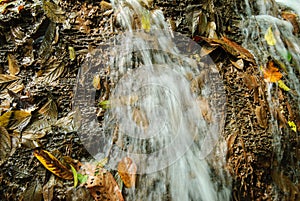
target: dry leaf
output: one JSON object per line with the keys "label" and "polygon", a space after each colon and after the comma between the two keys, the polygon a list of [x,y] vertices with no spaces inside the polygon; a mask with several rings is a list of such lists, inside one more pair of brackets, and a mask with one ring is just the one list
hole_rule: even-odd
{"label": "dry leaf", "polygon": [[93,87],[98,90],[100,90],[101,86],[101,84],[100,80],[101,82],[100,75],[98,74],[94,76],[93,79]]}
{"label": "dry leaf", "polygon": [[131,158],[127,157],[124,157],[118,164],[118,172],[124,184],[127,188],[130,188],[135,186],[136,176],[137,167],[135,163],[133,162]]}
{"label": "dry leaf", "polygon": [[54,189],[55,185],[56,187],[56,183],[55,176],[53,175],[51,175],[50,179],[48,181],[43,187],[43,197],[44,201],[53,201]]}
{"label": "dry leaf", "polygon": [[29,186],[24,193],[24,201],[26,200],[31,201],[41,201],[42,199],[42,187],[41,183],[40,183],[37,178],[37,180],[32,182],[33,181],[30,181]]}
{"label": "dry leaf", "polygon": [[20,71],[20,70],[17,60],[14,55],[10,54],[8,54],[7,59],[8,59],[8,63],[10,75],[14,75],[13,76],[17,75]]}
{"label": "dry leaf", "polygon": [[279,81],[282,77],[282,73],[278,71],[280,70],[279,69],[275,67],[274,61],[272,61],[270,60],[267,64],[267,68],[263,70],[264,74],[264,78],[266,82],[275,82]]}
{"label": "dry leaf", "polygon": [[34,156],[42,163],[44,167],[54,174],[59,177],[67,180],[71,180],[73,179],[73,175],[71,171],[64,165],[54,156],[49,152],[41,149],[38,149],[34,150]]}
{"label": "dry leaf", "polygon": [[10,154],[12,147],[11,142],[11,138],[9,134],[5,128],[1,126],[0,127],[0,166],[5,162],[7,158]]}
{"label": "dry leaf", "polygon": [[266,40],[268,45],[273,46],[276,44],[276,40],[272,31],[272,27],[269,27],[266,32],[264,36],[265,40]]}
{"label": "dry leaf", "polygon": [[71,61],[74,61],[76,57],[76,55],[74,47],[69,46],[68,48],[69,52],[69,56]]}
{"label": "dry leaf", "polygon": [[235,61],[230,60],[231,63],[237,68],[241,70],[243,70],[244,66],[244,64],[243,59],[237,59],[239,60]]}

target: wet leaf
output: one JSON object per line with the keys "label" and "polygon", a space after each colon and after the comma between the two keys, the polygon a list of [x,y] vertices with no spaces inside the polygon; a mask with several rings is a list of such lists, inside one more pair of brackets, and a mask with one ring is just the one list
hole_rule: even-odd
{"label": "wet leaf", "polygon": [[288,121],[288,125],[290,126],[291,130],[294,130],[292,131],[297,132],[297,128],[296,124],[292,121]]}
{"label": "wet leaf", "polygon": [[147,129],[149,126],[149,122],[147,118],[146,113],[142,110],[138,108],[134,108],[132,113],[132,117],[133,121],[137,124],[135,125],[142,127],[143,129]]}
{"label": "wet leaf", "polygon": [[272,61],[270,60],[267,64],[267,68],[263,70],[264,74],[264,78],[266,82],[275,82],[279,81],[282,77],[282,75],[280,71],[279,73],[279,69],[275,67],[274,61]]}
{"label": "wet leaf", "polygon": [[49,152],[41,149],[38,149],[34,150],[34,156],[42,163],[44,167],[57,176],[63,179],[70,180],[74,179],[73,178],[73,175],[71,171],[64,165],[54,156]]}
{"label": "wet leaf", "polygon": [[44,39],[43,40],[38,51],[38,54],[40,58],[42,64],[43,63],[50,57],[50,56],[52,48],[52,43],[55,38],[56,26],[57,25],[53,22],[50,22],[45,33]]}
{"label": "wet leaf", "polygon": [[11,151],[12,147],[11,142],[11,138],[8,132],[4,127],[0,126],[0,166],[5,162],[9,155]]}
{"label": "wet leaf", "polygon": [[31,114],[32,113],[21,110],[17,110],[13,111],[9,111],[0,116],[0,126],[2,126],[6,128],[8,130],[13,130],[17,129],[20,131],[21,131],[26,127],[29,122],[31,118]]}
{"label": "wet leaf", "polygon": [[37,180],[33,182],[32,183],[31,181],[29,186],[26,190],[24,194],[24,201],[26,200],[35,201],[41,201],[42,199],[42,186],[38,180]]}
{"label": "wet leaf", "polygon": [[70,59],[71,61],[75,60],[76,56],[75,50],[74,47],[69,46],[68,48],[69,52]]}
{"label": "wet leaf", "polygon": [[272,27],[269,27],[266,32],[264,36],[265,40],[266,40],[268,45],[273,46],[276,44],[276,40],[274,36],[272,31]]}
{"label": "wet leaf", "polygon": [[147,32],[149,32],[151,28],[151,21],[150,23],[151,19],[151,15],[149,11],[148,10],[144,11],[144,12],[141,18],[141,20],[142,29],[143,29]]}
{"label": "wet leaf", "polygon": [[17,60],[14,55],[10,54],[8,54],[7,59],[8,59],[8,63],[10,75],[14,75],[13,76],[17,75],[20,71],[20,70]]}
{"label": "wet leaf", "polygon": [[44,0],[43,3],[43,8],[46,15],[50,20],[56,23],[64,23],[66,19],[65,14],[65,12],[56,4],[46,0]]}
{"label": "wet leaf", "polygon": [[278,86],[285,91],[290,91],[291,89],[281,80],[278,81]]}
{"label": "wet leaf", "polygon": [[124,157],[118,164],[118,172],[124,184],[127,188],[130,188],[135,186],[136,176],[137,167],[135,163],[133,162],[131,158],[127,157]]}
{"label": "wet leaf", "polygon": [[19,77],[11,75],[1,74],[0,75],[0,90],[4,90],[2,89],[6,88],[7,85],[15,81],[20,79]]}

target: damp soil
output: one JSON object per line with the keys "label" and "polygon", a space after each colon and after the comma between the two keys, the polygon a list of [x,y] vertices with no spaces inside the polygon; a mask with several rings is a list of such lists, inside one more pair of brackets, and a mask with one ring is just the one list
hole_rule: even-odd
{"label": "damp soil", "polygon": [[[68,117],[72,111],[72,103],[78,71],[87,55],[95,48],[102,45],[113,36],[120,32],[114,13],[108,3],[97,3],[90,1],[57,1],[55,10],[63,16],[50,16],[52,12],[42,7],[42,2],[32,1],[11,1],[15,3],[7,7],[0,15],[0,74],[10,74],[8,55],[12,54],[20,69],[17,74],[18,82],[1,82],[1,115],[10,110],[28,110],[33,107],[32,117],[27,126],[35,122],[38,116],[37,112],[51,99],[56,105],[57,119]],[[209,54],[216,64],[225,85],[225,89],[227,94],[226,117],[223,135],[227,142],[228,152],[226,157],[227,163],[226,169],[232,177],[232,200],[280,200],[284,198],[288,200],[300,200],[298,161],[300,157],[300,147],[297,132],[289,132],[284,118],[278,116],[282,134],[281,138],[283,159],[280,163],[275,156],[273,148],[273,138],[269,128],[270,116],[266,99],[267,90],[266,84],[257,65],[251,61],[245,61],[243,67],[239,68],[231,62],[237,60],[236,55],[231,54],[222,47],[217,47]],[[67,129],[56,124],[52,124],[43,137],[31,137],[27,140],[22,140],[22,132],[16,132],[7,124],[1,124],[16,141],[11,141],[12,152],[1,161],[0,178],[0,200],[92,200],[88,191],[84,188],[73,189],[73,182],[54,177],[33,155],[33,150],[39,147],[50,152],[59,152],[74,159],[82,162],[90,160],[92,156],[86,150],[77,134],[75,129]],[[154,2],[154,7],[162,9],[167,20],[171,22],[173,30],[192,38],[200,33],[191,32],[189,13],[200,10],[207,15],[207,21],[214,21],[217,26],[216,32],[218,36],[225,34],[233,41],[240,42],[242,38],[236,23],[239,19],[235,9],[241,5],[234,6],[237,2],[225,0],[223,4],[212,1],[199,2],[193,1],[159,1]],[[284,92],[279,92],[280,111],[287,114],[293,111],[295,120],[299,119],[299,113],[296,108],[292,95]],[[208,47],[212,45],[202,39],[199,44]],[[205,31],[198,30],[203,36],[208,36]],[[11,121],[14,117],[10,116],[7,121]],[[99,117],[99,126],[102,118]],[[228,9],[233,12],[229,14]],[[76,56],[71,56],[75,52]],[[63,17],[68,16],[67,20]]]}

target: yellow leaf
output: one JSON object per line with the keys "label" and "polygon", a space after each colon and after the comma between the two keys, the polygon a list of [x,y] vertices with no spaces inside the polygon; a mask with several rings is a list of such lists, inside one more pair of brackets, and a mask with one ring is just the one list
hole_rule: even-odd
{"label": "yellow leaf", "polygon": [[285,91],[290,91],[291,89],[286,85],[285,84],[282,80],[279,80],[278,82],[278,86]]}
{"label": "yellow leaf", "polygon": [[267,41],[268,45],[272,46],[276,44],[276,41],[272,31],[272,27],[269,27],[266,32],[264,36],[265,40]]}
{"label": "yellow leaf", "polygon": [[127,157],[125,157],[119,162],[118,167],[118,172],[124,184],[127,188],[131,188],[131,187],[135,186],[136,175],[137,167],[135,163],[133,162],[131,158]]}
{"label": "yellow leaf", "polygon": [[44,167],[54,174],[59,177],[67,180],[71,180],[73,179],[73,175],[71,171],[65,166],[54,156],[49,152],[41,149],[38,149],[34,150],[34,156],[42,163]]}
{"label": "yellow leaf", "polygon": [[149,32],[151,28],[150,17],[150,13],[151,12],[147,11],[142,15],[141,21],[142,29],[143,29],[147,32]]}
{"label": "yellow leaf", "polygon": [[69,46],[68,48],[69,52],[69,54],[71,61],[75,60],[76,56],[75,50],[74,47]]}
{"label": "yellow leaf", "polygon": [[288,125],[290,126],[291,130],[294,130],[292,131],[297,132],[297,128],[296,124],[292,121],[288,121]]}

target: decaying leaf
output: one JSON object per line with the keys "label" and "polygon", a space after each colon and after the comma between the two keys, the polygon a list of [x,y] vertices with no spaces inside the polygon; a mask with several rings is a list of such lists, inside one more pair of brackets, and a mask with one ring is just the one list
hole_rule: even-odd
{"label": "decaying leaf", "polygon": [[239,59],[236,61],[230,60],[231,63],[237,68],[241,70],[243,70],[244,66],[244,64],[243,59]]}
{"label": "decaying leaf", "polygon": [[263,70],[264,74],[264,78],[266,82],[275,82],[279,81],[282,77],[282,73],[280,72],[278,68],[275,67],[274,61],[270,60],[267,64],[267,68]]}
{"label": "decaying leaf", "polygon": [[276,44],[276,40],[273,33],[272,28],[273,27],[269,27],[266,32],[264,36],[265,40],[266,40],[268,45],[273,46]]}
{"label": "decaying leaf", "polygon": [[56,4],[46,0],[44,0],[43,3],[43,8],[46,15],[50,20],[56,23],[61,23],[65,22],[66,18],[65,16],[65,12]]}
{"label": "decaying leaf", "polygon": [[124,157],[118,164],[118,172],[124,184],[127,188],[130,188],[135,186],[136,176],[137,167],[135,163],[133,162],[131,158],[127,157]]}
{"label": "decaying leaf", "polygon": [[137,124],[136,125],[141,127],[146,130],[149,126],[149,122],[147,118],[146,113],[142,110],[138,108],[134,108],[132,113],[132,117],[133,121]]}
{"label": "decaying leaf", "polygon": [[16,110],[12,111],[9,111],[0,116],[0,126],[4,127],[8,130],[13,130],[17,129],[20,131],[21,131],[26,127],[29,122],[31,118],[31,114],[32,113],[21,110]]}
{"label": "decaying leaf", "polygon": [[11,142],[11,138],[8,132],[4,127],[0,126],[0,166],[5,162],[11,151],[12,147]]}
{"label": "decaying leaf", "polygon": [[34,156],[42,163],[44,167],[57,176],[63,179],[70,180],[74,179],[73,178],[73,175],[71,171],[64,165],[54,156],[49,152],[41,149],[38,149],[34,150]]}
{"label": "decaying leaf", "polygon": [[90,193],[96,201],[124,201],[124,200],[119,187],[116,182],[113,176],[110,172],[103,168],[97,163],[84,163],[79,171],[80,174],[88,176],[88,178],[84,185],[90,192]]}
{"label": "decaying leaf", "polygon": [[65,63],[59,59],[58,59],[54,56],[53,56],[46,62],[47,68],[43,71],[39,71],[38,74],[40,80],[45,82],[47,83],[51,83],[59,78],[63,73],[65,69]]}
{"label": "decaying leaf", "polygon": [[54,175],[51,175],[50,179],[48,181],[43,187],[43,197],[44,201],[52,201],[54,196],[54,188],[56,185],[56,180]]}
{"label": "decaying leaf", "polygon": [[51,53],[53,40],[55,39],[56,25],[54,22],[50,22],[45,33],[45,35],[41,44],[38,51],[39,58],[40,56],[41,63],[44,63],[50,57]]}
{"label": "decaying leaf", "polygon": [[20,72],[20,68],[18,64],[17,60],[14,55],[10,54],[9,53],[7,57],[8,61],[8,65],[10,74],[11,75],[15,76],[16,75]]}

